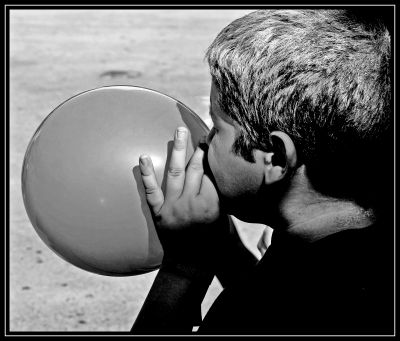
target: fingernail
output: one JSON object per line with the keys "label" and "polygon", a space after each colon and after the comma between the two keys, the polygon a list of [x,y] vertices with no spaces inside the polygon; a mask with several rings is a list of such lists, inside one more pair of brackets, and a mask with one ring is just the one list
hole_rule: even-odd
{"label": "fingernail", "polygon": [[146,155],[141,155],[139,159],[141,165],[143,166],[147,166],[148,164],[148,156]]}
{"label": "fingernail", "polygon": [[186,133],[186,129],[182,127],[179,127],[176,132],[178,134],[176,135],[178,139],[182,138],[184,137]]}

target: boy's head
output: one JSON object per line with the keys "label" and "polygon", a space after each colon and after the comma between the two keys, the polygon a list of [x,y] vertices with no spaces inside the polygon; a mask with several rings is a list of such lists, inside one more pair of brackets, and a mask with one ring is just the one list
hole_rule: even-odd
{"label": "boy's head", "polygon": [[232,152],[250,163],[254,162],[255,151],[273,152],[276,163],[283,162],[277,152],[280,139],[274,139],[270,132],[279,131],[288,135],[294,144],[296,152],[296,165],[305,165],[308,178],[317,190],[330,196],[354,199],[367,206],[371,206],[386,173],[381,171],[391,164],[383,156],[388,155],[392,142],[392,121],[390,68],[391,52],[390,33],[381,21],[341,10],[264,10],[251,13],[233,22],[221,31],[209,48],[206,55],[210,68],[219,107],[236,128]]}

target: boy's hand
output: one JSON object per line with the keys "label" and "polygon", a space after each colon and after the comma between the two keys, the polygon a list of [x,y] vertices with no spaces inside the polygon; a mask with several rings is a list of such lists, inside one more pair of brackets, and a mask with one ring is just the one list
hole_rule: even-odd
{"label": "boy's hand", "polygon": [[217,192],[211,180],[204,172],[203,165],[204,151],[198,146],[185,169],[187,144],[189,132],[185,127],[179,127],[175,134],[173,148],[167,174],[165,196],[158,184],[150,157],[142,155],[140,159],[140,169],[146,193],[147,201],[150,207],[160,240],[164,250],[164,259],[172,260],[177,262],[194,265],[207,265],[212,259],[213,250],[220,230],[227,225],[227,216],[220,218],[219,200]]}

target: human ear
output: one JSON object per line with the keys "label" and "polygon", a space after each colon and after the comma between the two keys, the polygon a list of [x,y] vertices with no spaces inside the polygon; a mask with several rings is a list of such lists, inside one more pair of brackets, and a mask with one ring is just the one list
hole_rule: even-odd
{"label": "human ear", "polygon": [[296,167],[297,161],[297,155],[295,146],[290,136],[285,133],[281,131],[274,131],[270,134],[272,145],[272,151],[264,153],[264,178],[266,184],[271,184],[281,180],[290,174],[290,171]]}

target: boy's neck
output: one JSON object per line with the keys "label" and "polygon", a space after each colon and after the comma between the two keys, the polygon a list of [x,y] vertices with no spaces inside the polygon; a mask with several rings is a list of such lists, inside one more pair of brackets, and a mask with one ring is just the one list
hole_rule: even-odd
{"label": "boy's neck", "polygon": [[297,236],[310,242],[316,241],[331,234],[348,229],[358,229],[367,227],[371,225],[375,222],[375,216],[373,210],[366,210],[353,201],[347,200],[342,200],[325,196],[313,189],[305,175],[304,168],[295,174],[294,184],[287,196],[282,206],[282,212],[288,224],[285,229],[290,235]]}

